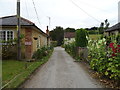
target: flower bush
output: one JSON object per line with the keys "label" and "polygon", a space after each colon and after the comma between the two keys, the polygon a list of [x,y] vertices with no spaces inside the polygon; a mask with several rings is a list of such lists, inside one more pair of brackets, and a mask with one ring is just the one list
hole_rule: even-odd
{"label": "flower bush", "polygon": [[76,57],[77,53],[75,42],[71,42],[73,43],[65,44],[64,47],[65,49],[71,56]]}
{"label": "flower bush", "polygon": [[94,40],[89,40],[88,44],[90,61],[89,60],[91,68],[96,71],[100,73],[101,75],[105,76],[110,79],[116,80],[116,81],[120,82],[120,45],[117,45],[115,40],[112,40],[110,44],[110,41],[108,45],[107,39],[103,38],[104,39],[93,41]]}
{"label": "flower bush", "polygon": [[40,60],[44,57],[48,55],[51,50],[53,50],[53,47],[52,46],[48,47],[44,47],[46,46],[43,47],[39,49],[35,52],[34,53],[32,57],[33,59]]}

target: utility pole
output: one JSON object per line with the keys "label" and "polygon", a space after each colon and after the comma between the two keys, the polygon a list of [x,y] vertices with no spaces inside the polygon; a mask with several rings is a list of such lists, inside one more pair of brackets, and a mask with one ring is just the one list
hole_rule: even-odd
{"label": "utility pole", "polygon": [[47,16],[49,20],[49,28],[50,30],[50,25],[51,17]]}
{"label": "utility pole", "polygon": [[21,48],[20,35],[20,31],[21,27],[20,22],[20,0],[17,0],[17,26],[18,34],[17,32],[18,36],[18,38],[17,45],[18,43],[17,48],[18,48],[17,57],[18,60],[21,60]]}

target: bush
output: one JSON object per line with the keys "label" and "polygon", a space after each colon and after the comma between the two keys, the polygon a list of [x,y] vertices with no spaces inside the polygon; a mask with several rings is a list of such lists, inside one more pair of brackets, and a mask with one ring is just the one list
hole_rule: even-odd
{"label": "bush", "polygon": [[64,47],[65,49],[73,58],[78,59],[79,57],[77,53],[77,48],[75,44],[75,42],[69,44],[65,44]]}
{"label": "bush", "polygon": [[[115,56],[112,56],[113,53],[112,48],[111,48],[105,44],[108,43],[109,43],[109,40],[107,39],[103,39],[101,40],[94,41],[90,40],[88,45],[89,51],[89,56],[91,57],[90,60],[91,58],[90,64],[91,68],[96,71],[100,73],[101,75],[105,76],[110,79],[114,80],[118,82],[120,81],[120,54],[118,51]],[[111,41],[111,42],[115,42],[116,41]],[[118,45],[114,46],[114,47],[118,47],[116,46]]]}
{"label": "bush", "polygon": [[51,49],[52,51],[53,47],[43,47],[39,49],[35,52],[34,53],[32,57],[33,58],[37,60],[39,60],[46,56],[47,56]]}
{"label": "bush", "polygon": [[86,30],[82,29],[77,29],[75,39],[77,48],[78,47],[86,47],[88,45],[88,41],[86,37],[87,37],[87,33]]}
{"label": "bush", "polygon": [[51,46],[56,47],[57,45],[57,41],[51,41]]}
{"label": "bush", "polygon": [[8,45],[2,45],[2,60],[15,59],[17,59],[17,45],[10,44]]}

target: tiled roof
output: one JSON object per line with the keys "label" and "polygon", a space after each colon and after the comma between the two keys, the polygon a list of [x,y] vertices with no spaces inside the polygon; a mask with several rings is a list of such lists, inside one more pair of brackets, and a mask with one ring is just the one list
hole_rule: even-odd
{"label": "tiled roof", "polygon": [[75,38],[75,32],[65,32],[64,35],[65,38]]}
{"label": "tiled roof", "polygon": [[[0,19],[0,26],[3,26],[1,27],[6,26],[16,26],[17,24],[17,15],[12,15],[14,16],[10,16],[2,17]],[[26,19],[21,17],[21,21],[20,22],[21,26],[32,26],[36,28],[41,32],[42,32],[42,34],[46,35],[44,36],[49,36],[45,33],[32,22]]]}
{"label": "tiled roof", "polygon": [[[0,23],[0,25],[4,26],[7,25],[17,25],[17,16],[15,15],[11,16],[2,17],[1,16],[0,21],[2,21],[2,23]],[[27,25],[25,26],[30,25],[34,25],[34,23],[26,19],[21,17],[21,22],[20,20],[21,25]]]}
{"label": "tiled roof", "polygon": [[120,21],[119,23],[106,30],[104,31],[106,32],[118,30],[120,30]]}

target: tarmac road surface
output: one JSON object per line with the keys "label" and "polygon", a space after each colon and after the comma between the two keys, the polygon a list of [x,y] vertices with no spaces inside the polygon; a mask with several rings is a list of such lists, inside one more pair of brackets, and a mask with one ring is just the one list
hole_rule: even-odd
{"label": "tarmac road surface", "polygon": [[81,65],[75,62],[74,61],[74,60],[70,55],[65,52],[63,48],[59,47],[55,47],[52,55],[47,63],[38,69],[36,73],[29,79],[31,80],[28,80],[24,83],[23,88],[102,88],[102,86],[92,78],[91,78],[89,74],[85,71],[84,70]]}

